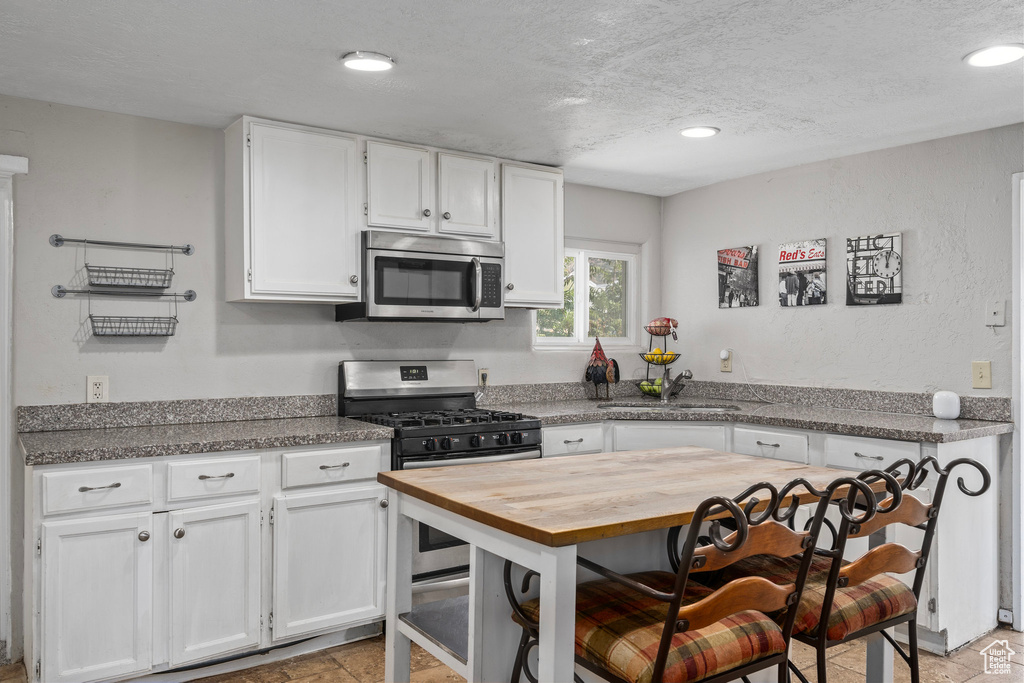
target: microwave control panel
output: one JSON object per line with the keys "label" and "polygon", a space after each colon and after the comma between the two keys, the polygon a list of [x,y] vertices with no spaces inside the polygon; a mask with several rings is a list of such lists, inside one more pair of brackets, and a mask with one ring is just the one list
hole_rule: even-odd
{"label": "microwave control panel", "polygon": [[481,266],[482,278],[482,294],[481,307],[493,308],[502,307],[501,265],[497,264],[484,264]]}

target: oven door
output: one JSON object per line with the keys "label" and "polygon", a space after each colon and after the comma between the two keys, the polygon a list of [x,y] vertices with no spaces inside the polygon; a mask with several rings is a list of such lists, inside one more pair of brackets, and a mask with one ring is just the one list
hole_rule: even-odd
{"label": "oven door", "polygon": [[368,318],[477,320],[503,318],[500,284],[502,259],[490,257],[367,249],[365,253],[365,301]]}
{"label": "oven door", "polygon": [[[412,572],[415,592],[434,591],[449,588],[457,590],[468,584],[469,548],[465,541],[415,521],[413,532]],[[534,449],[520,452],[497,454],[441,461],[417,461],[403,463],[402,469],[410,469],[535,459],[541,458],[541,450]]]}

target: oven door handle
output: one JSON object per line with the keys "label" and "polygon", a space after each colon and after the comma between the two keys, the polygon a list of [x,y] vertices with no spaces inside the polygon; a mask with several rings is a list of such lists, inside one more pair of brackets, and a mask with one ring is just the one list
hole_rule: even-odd
{"label": "oven door handle", "polygon": [[474,304],[471,310],[475,312],[479,311],[482,303],[482,267],[480,259],[475,256],[472,261],[474,267],[475,287],[475,299]]}
{"label": "oven door handle", "polygon": [[444,460],[414,461],[402,463],[402,470],[420,469],[447,466],[478,464],[537,459],[541,457],[541,450],[532,450],[528,451],[469,458],[455,458]]}

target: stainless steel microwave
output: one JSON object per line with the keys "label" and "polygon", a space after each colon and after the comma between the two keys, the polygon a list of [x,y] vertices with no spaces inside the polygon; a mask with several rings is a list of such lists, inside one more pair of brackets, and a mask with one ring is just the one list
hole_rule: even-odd
{"label": "stainless steel microwave", "polygon": [[395,232],[368,230],[362,233],[362,302],[336,305],[336,320],[447,321],[470,322],[504,319],[503,290],[504,245],[499,242],[412,235]]}

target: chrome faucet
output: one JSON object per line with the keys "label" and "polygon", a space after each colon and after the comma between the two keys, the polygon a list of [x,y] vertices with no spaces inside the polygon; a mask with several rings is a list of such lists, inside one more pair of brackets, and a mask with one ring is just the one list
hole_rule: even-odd
{"label": "chrome faucet", "polygon": [[670,366],[665,364],[665,373],[662,382],[662,389],[660,399],[661,403],[667,403],[668,399],[677,395],[684,387],[683,381],[692,379],[693,375],[691,371],[687,369],[670,382]]}

